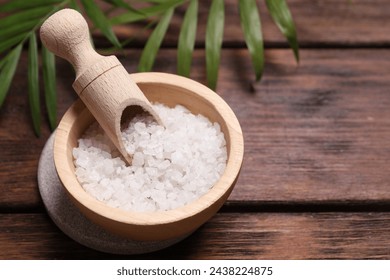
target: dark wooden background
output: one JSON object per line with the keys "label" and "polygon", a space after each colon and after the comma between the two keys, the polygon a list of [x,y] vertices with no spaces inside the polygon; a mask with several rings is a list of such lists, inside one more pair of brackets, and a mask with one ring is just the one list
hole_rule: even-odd
{"label": "dark wooden background", "polygon": [[[40,139],[34,136],[30,119],[27,92],[27,54],[24,50],[11,90],[0,111],[0,259],[221,259],[390,259],[390,24],[390,2],[385,0],[319,0],[315,1],[287,0],[296,23],[300,45],[301,60],[299,66],[295,63],[292,52],[269,17],[263,1],[259,1],[266,49],[265,73],[261,82],[255,83],[250,59],[240,28],[236,0],[227,0],[224,43],[217,91],[233,109],[242,125],[245,141],[245,156],[241,175],[230,198],[218,214],[186,240],[167,249],[155,253],[135,256],[110,255],[91,250],[71,240],[54,225],[46,213],[39,195],[37,183],[37,165],[41,151],[50,133],[45,116]],[[183,15],[183,9],[178,9],[153,70],[175,73],[177,35]],[[76,98],[71,87],[74,77],[73,71],[66,61],[57,59],[58,115],[59,119]],[[206,84],[204,54],[204,35],[209,1],[200,1],[199,28],[191,78]],[[143,34],[123,53],[117,55],[130,73],[136,71],[136,65],[147,34]],[[137,25],[116,30],[122,38],[140,29]],[[108,44],[98,37],[97,45],[102,47]]]}

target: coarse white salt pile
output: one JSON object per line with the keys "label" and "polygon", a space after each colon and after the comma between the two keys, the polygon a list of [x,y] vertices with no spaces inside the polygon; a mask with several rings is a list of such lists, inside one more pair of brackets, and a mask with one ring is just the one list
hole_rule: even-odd
{"label": "coarse white salt pile", "polygon": [[146,212],[170,210],[185,205],[206,193],[220,178],[226,167],[227,155],[225,139],[218,123],[212,123],[205,117],[201,115],[194,115],[181,105],[171,108],[155,103],[154,108],[164,124],[165,128],[157,124],[151,117],[143,116],[134,118],[122,132],[122,136],[126,149],[133,157],[132,166],[126,166],[125,162],[119,157],[119,153],[99,125],[95,123],[89,128],[78,142],[79,146],[73,149],[74,162],[76,167],[76,175],[80,183],[87,193],[110,206],[130,211]]}

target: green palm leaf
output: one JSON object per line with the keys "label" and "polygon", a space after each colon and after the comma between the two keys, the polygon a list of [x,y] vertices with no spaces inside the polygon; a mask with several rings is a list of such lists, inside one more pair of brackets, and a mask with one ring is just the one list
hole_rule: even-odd
{"label": "green palm leaf", "polygon": [[7,50],[20,43],[21,43],[21,41],[25,39],[26,35],[27,34],[21,34],[16,36],[15,36],[3,41],[0,41],[0,53],[1,53]]}
{"label": "green palm leaf", "polygon": [[287,39],[290,46],[293,50],[296,61],[299,62],[299,49],[296,31],[295,25],[288,7],[285,0],[266,0],[267,7],[274,21],[282,33]]}
{"label": "green palm leaf", "polygon": [[16,48],[11,51],[8,55],[1,60],[0,75],[0,107],[1,107],[5,98],[13,78],[15,73],[16,69],[20,56],[22,48],[22,44],[19,44]]}
{"label": "green palm leaf", "polygon": [[28,21],[34,19],[38,20],[52,11],[53,7],[49,6],[44,6],[46,7],[42,7],[34,8],[15,13],[1,19],[0,20],[0,25],[2,29],[15,26],[25,21]]}
{"label": "green palm leaf", "polygon": [[241,26],[243,30],[246,43],[248,48],[251,55],[252,62],[255,72],[256,76],[256,80],[260,80],[263,71],[264,65],[264,56],[263,41],[261,27],[260,18],[257,5],[256,4],[256,0],[240,0],[239,3],[240,18]]}
{"label": "green palm leaf", "polygon": [[174,11],[173,7],[165,13],[156,27],[150,36],[142,53],[138,67],[138,71],[142,72],[149,71],[152,69],[157,53],[159,49],[168,27],[172,17]]}
{"label": "green palm leaf", "polygon": [[31,33],[29,40],[28,61],[28,88],[30,109],[33,122],[34,131],[38,137],[40,134],[40,121],[41,123],[40,114],[39,89],[38,61],[38,56],[37,43],[35,33]]}
{"label": "green palm leaf", "polygon": [[207,78],[208,84],[210,88],[215,89],[217,84],[218,72],[220,61],[222,41],[223,37],[224,23],[224,0],[213,0],[210,9],[207,22],[206,31],[206,38],[205,42],[206,54],[206,66]]}
{"label": "green palm leaf", "polygon": [[87,0],[81,0],[82,3],[88,16],[92,21],[94,24],[104,35],[115,47],[120,48],[121,48],[121,45],[112,29],[111,25],[109,21],[100,8],[93,2],[95,1]]}
{"label": "green palm leaf", "polygon": [[188,0],[162,0],[158,1],[148,1],[151,2],[158,4],[142,9],[141,12],[149,16],[152,15],[154,15],[160,13],[167,12],[169,9],[174,8],[181,4],[182,4]]}
{"label": "green palm leaf", "polygon": [[78,4],[75,0],[70,0],[69,5],[69,7],[81,13],[81,10]]}
{"label": "green palm leaf", "polygon": [[160,14],[167,12],[169,9],[174,8],[179,5],[186,1],[184,0],[163,0],[165,1],[158,2],[156,2],[160,4],[148,7],[141,9],[136,13],[132,11],[128,11],[122,14],[115,17],[114,17],[110,20],[111,24],[115,25],[135,22]]}
{"label": "green palm leaf", "polygon": [[138,0],[139,2],[154,3],[159,3],[157,4],[167,2],[167,0]]}
{"label": "green palm leaf", "polygon": [[6,63],[6,59],[2,59],[1,61],[0,59],[0,71],[1,71],[3,67]]}
{"label": "green palm leaf", "polygon": [[126,9],[133,12],[138,13],[139,13],[139,11],[135,9],[130,5],[124,1],[122,0],[104,0],[104,2],[108,3],[117,7],[125,8]]}
{"label": "green palm leaf", "polygon": [[[40,121],[37,43],[35,33],[43,21],[54,12],[66,6],[80,10],[83,8],[95,27],[112,43],[115,49],[123,48],[112,29],[112,25],[129,23],[147,19],[145,28],[150,28],[158,21],[142,52],[138,67],[138,71],[150,71],[153,66],[156,56],[166,33],[176,7],[185,3],[189,3],[178,38],[177,69],[178,73],[189,77],[195,41],[199,0],[136,0],[147,4],[141,9],[134,9],[128,0],[102,0],[111,5],[111,12],[118,8],[126,9],[123,14],[109,18],[93,0],[13,0],[0,5],[0,13],[5,13],[0,20],[0,107],[4,100],[15,73],[23,45],[29,40],[28,60],[29,98],[35,132],[39,135]],[[206,70],[208,85],[215,90],[217,83],[224,29],[225,6],[223,0],[211,0],[205,36]],[[257,81],[261,77],[264,65],[264,53],[259,12],[255,0],[239,0],[240,20],[246,43],[250,53]],[[273,19],[288,41],[297,61],[299,61],[299,50],[296,31],[291,15],[285,0],[266,0],[267,7]],[[42,47],[42,63],[46,105],[51,128],[55,128],[56,122],[55,63],[53,55]]]}
{"label": "green palm leaf", "polygon": [[195,43],[196,32],[197,26],[198,2],[197,0],[192,0],[190,3],[185,15],[181,29],[178,42],[177,70],[178,74],[188,77],[190,73],[190,69],[192,60],[192,56]]}
{"label": "green palm leaf", "polygon": [[45,100],[49,121],[50,126],[51,130],[55,129],[57,122],[56,116],[57,114],[56,105],[57,101],[56,84],[56,80],[55,59],[54,54],[49,51],[42,45],[42,56],[43,78],[44,84]]}
{"label": "green palm leaf", "polygon": [[142,12],[136,13],[132,11],[128,11],[118,16],[114,17],[110,19],[110,23],[113,25],[117,25],[121,24],[130,23],[136,22],[147,18],[148,16],[147,14],[143,13],[143,10],[140,11]]}
{"label": "green palm leaf", "polygon": [[18,22],[20,23],[4,28],[2,25],[2,28],[0,30],[0,40],[4,39],[5,38],[11,38],[15,36],[19,35],[24,32],[26,33],[35,27],[36,24],[37,26],[37,20],[33,19],[33,20]]}
{"label": "green palm leaf", "polygon": [[9,1],[6,3],[1,5],[0,8],[0,12],[13,12],[13,11],[26,9],[33,8],[41,6],[49,6],[55,4],[57,4],[63,2],[63,0],[15,0],[11,0],[13,1]]}

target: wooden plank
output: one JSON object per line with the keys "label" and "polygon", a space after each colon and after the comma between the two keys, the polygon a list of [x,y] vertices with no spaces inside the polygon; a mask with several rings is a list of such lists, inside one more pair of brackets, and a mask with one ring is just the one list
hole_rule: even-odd
{"label": "wooden plank", "polygon": [[[292,62],[286,59],[285,53],[281,51],[270,52],[263,82],[255,86],[255,91],[252,96],[244,95],[239,90],[234,94],[222,94],[228,102],[235,109],[243,127],[246,147],[245,161],[238,185],[230,199],[255,200],[309,201],[350,200],[389,200],[389,185],[388,168],[390,157],[389,150],[390,125],[387,107],[390,105],[390,100],[387,89],[389,85],[386,69],[390,66],[383,58],[390,55],[387,51],[378,50],[369,54],[360,50],[334,50],[303,52],[301,65],[295,68]],[[241,78],[249,77],[247,72],[240,75],[230,75],[222,80],[229,81],[229,91],[233,91],[234,85],[239,84]],[[221,69],[239,68],[234,63],[230,63]],[[241,65],[239,69],[248,69],[249,65]]]}
{"label": "wooden plank", "polygon": [[[388,46],[390,42],[390,2],[385,0],[377,0],[373,1],[365,0],[344,1],[334,0],[319,0],[315,1],[297,0],[287,0],[288,4],[296,24],[300,46],[368,46],[372,45],[379,46]],[[229,46],[244,46],[244,41],[240,24],[237,1],[233,0],[225,0],[225,20],[224,43]],[[272,20],[266,7],[265,1],[259,0],[258,5],[260,12],[264,39],[267,46],[287,46],[286,41]],[[125,39],[135,35],[136,39],[130,46],[142,46],[147,39],[151,31],[144,30],[142,24],[133,24],[117,26],[115,30],[120,38]],[[181,24],[185,13],[185,6],[178,8],[164,42],[164,46],[176,46]],[[203,46],[210,1],[199,1],[199,12],[197,36],[197,45]],[[103,44],[107,45],[107,41]]]}
{"label": "wooden plank", "polygon": [[217,215],[187,239],[167,249],[158,252],[137,256],[129,256],[113,255],[97,252],[78,244],[66,236],[56,228],[45,214],[0,214],[0,259],[174,259],[390,259],[390,213],[372,212],[374,213],[221,213]]}
{"label": "wooden plank", "polygon": [[[388,93],[390,86],[390,51],[386,49],[328,50],[303,50],[301,64],[297,67],[290,52],[286,50],[271,50],[266,52],[267,62],[262,83],[253,83],[253,74],[248,53],[243,49],[224,50],[217,91],[234,110],[242,126],[245,140],[245,154],[243,168],[237,184],[230,198],[231,201],[255,201],[288,203],[361,201],[371,203],[377,201],[388,202],[390,198],[390,174],[388,167],[390,163],[390,97]],[[0,112],[0,187],[0,208],[13,209],[17,207],[41,207],[36,181],[37,163],[42,148],[49,134],[46,122],[42,138],[36,139],[32,131],[27,103],[25,53],[10,93]],[[70,85],[74,81],[73,72],[64,60],[58,60],[59,117],[68,108],[75,98]],[[161,50],[154,70],[174,73],[176,68],[175,50]],[[205,83],[204,62],[204,51],[196,50],[192,79]],[[132,51],[119,58],[130,72],[135,71],[139,51]]]}

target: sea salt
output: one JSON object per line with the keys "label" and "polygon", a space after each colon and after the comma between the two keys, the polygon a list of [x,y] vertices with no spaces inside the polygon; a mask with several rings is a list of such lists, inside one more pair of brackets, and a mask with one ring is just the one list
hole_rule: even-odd
{"label": "sea salt", "polygon": [[194,115],[181,105],[171,108],[155,103],[154,108],[160,117],[165,127],[159,125],[149,116],[136,116],[122,132],[122,138],[126,149],[133,157],[132,166],[126,166],[119,153],[97,123],[92,124],[78,142],[78,147],[73,149],[74,161],[78,180],[87,193],[110,206],[126,210],[139,212],[162,211],[173,209],[189,203],[203,195],[218,181],[226,167],[227,155],[225,139],[218,123],[212,123],[205,117],[201,115]]}

